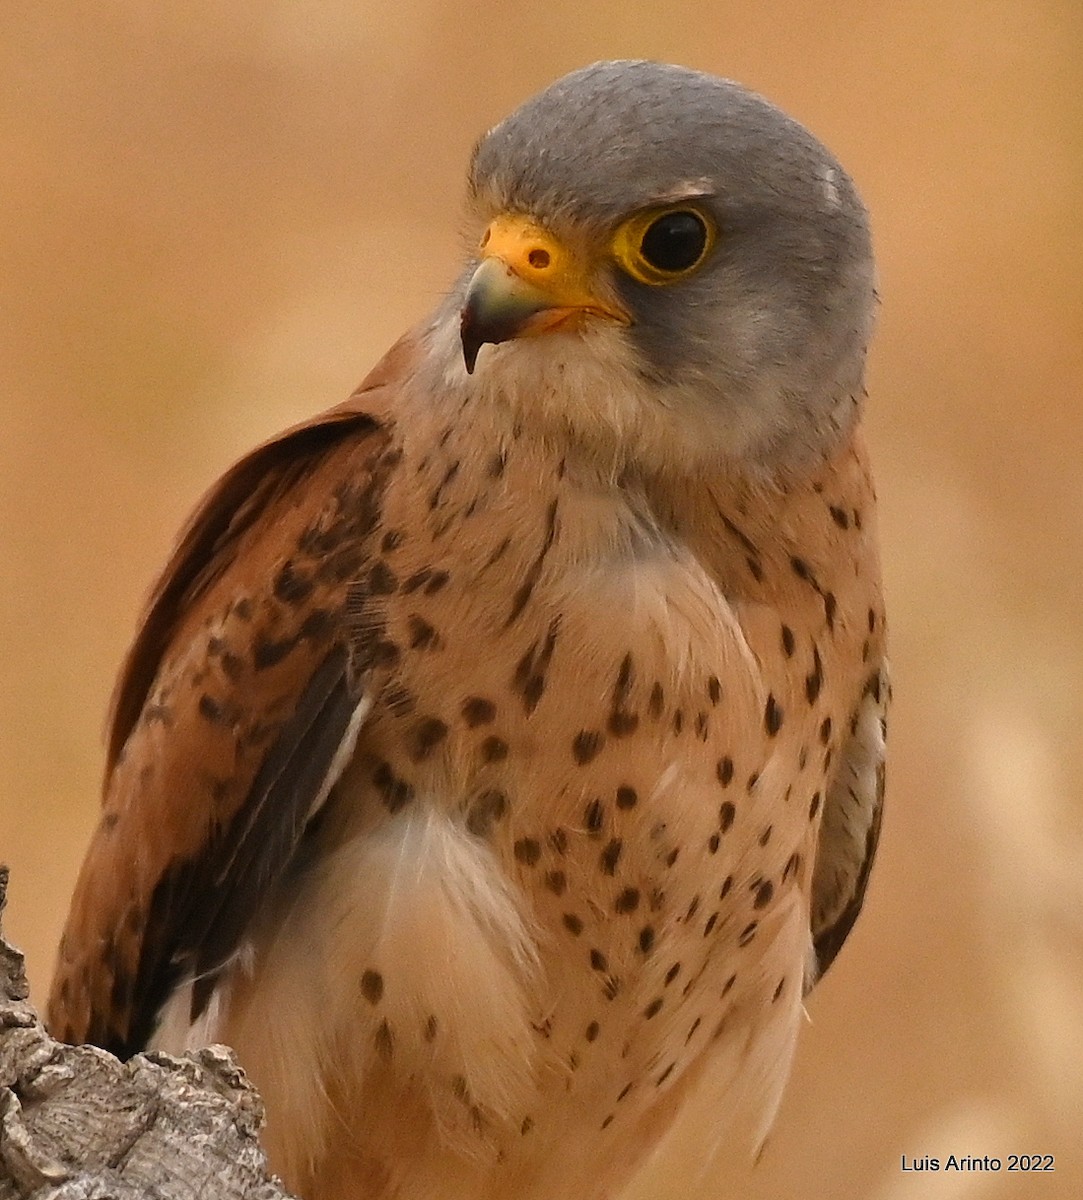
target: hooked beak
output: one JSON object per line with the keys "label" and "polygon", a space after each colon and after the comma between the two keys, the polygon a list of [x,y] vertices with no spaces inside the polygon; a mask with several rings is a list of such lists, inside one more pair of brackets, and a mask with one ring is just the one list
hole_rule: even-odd
{"label": "hooked beak", "polygon": [[599,317],[626,325],[631,323],[629,314],[611,299],[602,299],[588,286],[583,265],[552,235],[522,215],[503,214],[492,221],[481,241],[481,261],[470,281],[461,315],[461,339],[466,370],[472,374],[481,345],[576,327],[587,316]]}

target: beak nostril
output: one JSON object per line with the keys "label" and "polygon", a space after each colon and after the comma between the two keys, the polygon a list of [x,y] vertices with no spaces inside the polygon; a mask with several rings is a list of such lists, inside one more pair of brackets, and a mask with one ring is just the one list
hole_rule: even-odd
{"label": "beak nostril", "polygon": [[527,256],[527,260],[532,268],[539,269],[546,269],[550,264],[551,258],[550,254],[547,250],[540,248],[535,248],[530,250]]}

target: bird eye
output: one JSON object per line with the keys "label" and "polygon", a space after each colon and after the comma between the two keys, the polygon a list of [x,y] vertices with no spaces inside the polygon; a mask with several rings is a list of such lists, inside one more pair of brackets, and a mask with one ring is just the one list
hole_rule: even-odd
{"label": "bird eye", "polygon": [[699,262],[707,246],[707,231],[704,221],[698,214],[688,210],[665,213],[650,224],[643,235],[640,251],[645,262],[656,269],[668,274],[686,272]]}
{"label": "bird eye", "polygon": [[714,225],[704,213],[689,207],[660,210],[656,209],[637,214],[618,229],[614,242],[614,252],[620,265],[634,278],[646,284],[663,285],[682,279],[701,265],[714,243],[716,233]]}

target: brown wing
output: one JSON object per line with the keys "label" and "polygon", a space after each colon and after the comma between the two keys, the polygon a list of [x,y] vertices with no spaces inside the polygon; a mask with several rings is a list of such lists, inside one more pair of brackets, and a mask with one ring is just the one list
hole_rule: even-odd
{"label": "brown wing", "polygon": [[308,820],[325,795],[337,749],[355,735],[364,704],[347,669],[343,622],[348,587],[361,574],[378,524],[383,485],[394,464],[385,417],[394,387],[413,355],[413,341],[404,338],[347,403],[260,446],[228,471],[198,507],[157,586],[118,683],[109,742],[102,817],[81,871],[61,947],[49,1008],[50,1027],[68,1041],[93,1041],[125,1056],[147,1043],[162,1005],[179,982],[194,977],[193,1018],[207,1001],[217,972],[239,950],[246,929],[294,852]]}

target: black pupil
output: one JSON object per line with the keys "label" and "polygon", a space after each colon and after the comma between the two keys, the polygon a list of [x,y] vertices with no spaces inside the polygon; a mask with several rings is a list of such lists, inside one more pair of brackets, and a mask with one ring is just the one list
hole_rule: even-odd
{"label": "black pupil", "polygon": [[686,270],[697,263],[704,251],[707,239],[707,231],[703,221],[698,215],[690,211],[678,211],[662,215],[648,227],[641,244],[641,256],[651,266],[663,272],[678,272]]}

